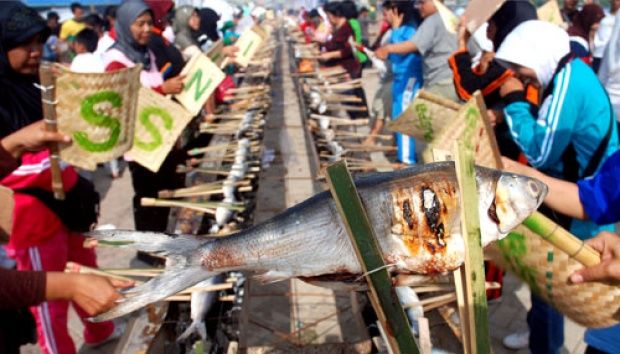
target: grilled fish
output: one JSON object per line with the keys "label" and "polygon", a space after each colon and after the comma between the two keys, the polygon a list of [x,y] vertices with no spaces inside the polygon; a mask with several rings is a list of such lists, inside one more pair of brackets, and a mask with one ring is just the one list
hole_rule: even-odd
{"label": "grilled fish", "polygon": [[[146,252],[156,252],[167,257],[166,272],[144,284],[130,290],[119,306],[93,319],[101,321],[118,317],[183,290],[215,274],[236,270],[254,271],[266,283],[290,278],[315,279],[322,276],[345,275],[358,275],[363,272],[331,195],[329,191],[316,195],[265,222],[226,238],[207,241],[191,235],[171,235],[158,233],[116,230],[95,231],[89,235],[105,241],[116,241]],[[392,265],[392,272],[426,274],[441,273],[455,269],[464,261],[464,240],[461,234],[458,186],[453,162],[443,162],[417,166],[393,172],[370,174],[355,181],[358,190],[386,262]],[[501,238],[539,207],[547,192],[547,186],[535,179],[480,167],[476,168],[482,246]]]}

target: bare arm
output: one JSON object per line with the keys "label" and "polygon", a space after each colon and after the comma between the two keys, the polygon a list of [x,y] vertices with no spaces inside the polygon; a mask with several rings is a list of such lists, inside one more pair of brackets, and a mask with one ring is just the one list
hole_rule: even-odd
{"label": "bare arm", "polygon": [[416,44],[411,41],[407,40],[400,43],[390,44],[384,46],[377,49],[375,53],[380,59],[385,60],[389,54],[406,54],[418,51]]}
{"label": "bare arm", "polygon": [[528,176],[539,180],[546,184],[549,188],[548,194],[544,201],[547,206],[554,210],[570,217],[583,220],[588,219],[588,217],[584,210],[583,206],[579,197],[579,190],[576,183],[569,182],[546,175],[535,169],[504,157],[502,158],[504,169],[511,172]]}

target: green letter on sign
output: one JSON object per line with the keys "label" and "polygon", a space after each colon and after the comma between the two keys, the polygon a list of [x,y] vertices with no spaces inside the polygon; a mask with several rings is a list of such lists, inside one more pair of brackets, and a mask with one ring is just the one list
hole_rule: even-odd
{"label": "green letter on sign", "polygon": [[81,104],[81,108],[80,112],[85,121],[93,125],[110,129],[110,135],[109,139],[101,143],[97,143],[90,140],[85,132],[75,132],[73,135],[74,140],[84,149],[90,152],[103,152],[112,149],[116,144],[119,138],[121,129],[121,124],[118,119],[99,112],[95,111],[94,106],[99,103],[108,102],[115,108],[121,107],[122,103],[122,98],[117,92],[111,91],[102,91],[87,97]]}
{"label": "green letter on sign", "polygon": [[162,143],[162,137],[156,126],[150,121],[150,117],[154,115],[162,119],[164,128],[169,131],[172,129],[173,124],[173,120],[169,113],[163,109],[158,107],[150,106],[145,108],[140,112],[139,119],[140,123],[144,126],[153,139],[152,142],[145,142],[140,140],[138,136],[134,136],[134,145],[141,149],[148,151],[152,151],[158,148]]}
{"label": "green letter on sign", "polygon": [[210,87],[212,83],[212,79],[211,78],[207,79],[207,80],[206,84],[202,87],[201,88],[202,76],[202,70],[198,70],[198,71],[194,73],[194,74],[186,86],[185,85],[184,91],[189,91],[192,86],[196,81],[196,86],[194,98],[195,101],[198,101],[206,90]]}

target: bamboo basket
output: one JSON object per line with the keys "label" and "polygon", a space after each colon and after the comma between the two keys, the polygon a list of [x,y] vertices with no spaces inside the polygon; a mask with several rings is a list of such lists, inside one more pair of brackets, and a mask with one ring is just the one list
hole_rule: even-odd
{"label": "bamboo basket", "polygon": [[[545,221],[546,225],[539,225],[540,217],[536,215],[534,223],[537,229],[554,231],[546,235],[539,231],[540,235],[521,225],[506,238],[488,247],[485,251],[494,262],[515,274],[529,286],[531,290],[539,295],[552,306],[574,321],[586,327],[593,328],[607,327],[620,322],[620,286],[602,283],[572,284],[568,279],[573,272],[584,267],[581,263],[574,259],[571,255],[592,253],[580,247],[581,242],[549,220]],[[478,102],[478,110],[480,114],[473,114],[472,109],[476,110],[475,98],[462,106],[456,118],[435,134],[434,139],[429,142],[428,149],[450,146],[454,140],[467,136],[475,149],[475,160],[477,165],[498,169],[501,163],[493,130],[485,119],[485,108],[482,102]],[[424,161],[431,161],[429,150],[423,154]],[[544,237],[565,249],[565,251],[548,242]],[[590,258],[589,265],[597,263]]]}
{"label": "bamboo basket", "polygon": [[584,268],[581,264],[570,256],[541,237],[523,226],[519,226],[516,230],[510,233],[506,238],[487,248],[486,252],[494,262],[517,275],[523,281],[529,285],[530,289],[559,311],[574,321],[588,328],[595,328],[606,327],[616,324],[620,321],[620,287],[613,285],[598,282],[594,283],[574,284],[570,283],[569,278],[575,271]]}

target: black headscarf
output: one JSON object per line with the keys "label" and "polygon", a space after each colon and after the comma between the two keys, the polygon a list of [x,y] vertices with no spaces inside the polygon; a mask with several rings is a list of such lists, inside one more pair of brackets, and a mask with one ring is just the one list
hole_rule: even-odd
{"label": "black headscarf", "polygon": [[120,51],[128,57],[134,63],[143,65],[143,70],[149,71],[151,65],[149,52],[147,46],[138,44],[133,37],[130,28],[134,21],[145,12],[149,12],[152,16],[152,11],[144,1],[140,0],[127,0],[120,5],[117,10],[115,27],[116,37],[116,41],[112,47]]}
{"label": "black headscarf", "polygon": [[8,135],[30,124],[43,118],[40,90],[33,85],[38,82],[38,75],[31,76],[21,75],[12,69],[7,55],[8,51],[22,44],[28,43],[35,35],[40,34],[43,42],[49,35],[49,30],[44,19],[33,9],[26,6],[19,1],[0,1],[0,138]]}
{"label": "black headscarf", "polygon": [[203,8],[199,10],[199,13],[201,20],[200,28],[198,36],[205,34],[211,41],[215,42],[221,38],[218,33],[217,24],[220,18],[220,17],[213,9],[209,8]]}
{"label": "black headscarf", "polygon": [[494,48],[497,51],[501,44],[511,31],[523,22],[538,19],[536,9],[528,0],[509,0],[505,2],[491,18],[491,20],[495,23],[497,30],[495,37],[493,40]]}

